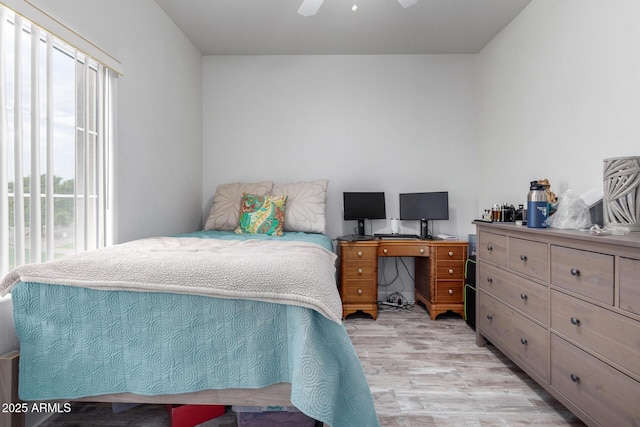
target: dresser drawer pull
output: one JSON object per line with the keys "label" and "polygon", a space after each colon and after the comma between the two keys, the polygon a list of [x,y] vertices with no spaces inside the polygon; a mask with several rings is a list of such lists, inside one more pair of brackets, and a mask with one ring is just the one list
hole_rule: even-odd
{"label": "dresser drawer pull", "polygon": [[358,274],[363,274],[363,270],[364,269],[360,268],[357,270]]}
{"label": "dresser drawer pull", "polygon": [[449,269],[448,271],[451,275],[452,273],[453,275],[454,271],[453,269]]}
{"label": "dresser drawer pull", "polygon": [[420,248],[419,250],[420,254],[424,254],[425,252],[424,248]]}
{"label": "dresser drawer pull", "polygon": [[453,289],[449,289],[448,291],[449,295],[453,295],[454,294],[454,290]]}
{"label": "dresser drawer pull", "polygon": [[522,345],[527,345],[528,343],[528,342],[525,338],[521,338],[520,341]]}
{"label": "dresser drawer pull", "polygon": [[487,245],[486,249],[491,252],[493,249],[494,248],[490,245]]}
{"label": "dresser drawer pull", "polygon": [[357,254],[358,257],[362,257],[363,256],[363,252],[362,251],[358,251]]}
{"label": "dresser drawer pull", "polygon": [[575,383],[579,383],[580,381],[580,377],[572,373],[571,375],[570,373],[570,379]]}
{"label": "dresser drawer pull", "polygon": [[520,260],[524,262],[528,261],[527,260],[527,256],[525,255],[520,255]]}
{"label": "dresser drawer pull", "polygon": [[387,254],[388,253],[388,249],[386,248],[384,248],[383,251],[384,254]]}
{"label": "dresser drawer pull", "polygon": [[357,292],[358,295],[362,295],[363,291],[362,289],[358,289]]}
{"label": "dresser drawer pull", "polygon": [[448,254],[448,256],[453,257],[454,253],[453,251],[449,251]]}
{"label": "dresser drawer pull", "polygon": [[491,321],[493,319],[493,315],[489,314],[488,315],[487,313],[486,318]]}
{"label": "dresser drawer pull", "polygon": [[573,268],[570,270],[570,274],[573,276],[578,277],[580,276],[580,270],[576,269],[577,268]]}
{"label": "dresser drawer pull", "polygon": [[487,283],[491,284],[493,283],[493,279],[490,277],[489,277],[485,280],[487,280]]}
{"label": "dresser drawer pull", "polygon": [[577,325],[576,326],[580,324],[580,320],[574,317],[573,318],[572,316],[570,320],[573,325]]}
{"label": "dresser drawer pull", "polygon": [[520,297],[521,299],[526,301],[528,298],[528,297],[525,293],[521,293]]}

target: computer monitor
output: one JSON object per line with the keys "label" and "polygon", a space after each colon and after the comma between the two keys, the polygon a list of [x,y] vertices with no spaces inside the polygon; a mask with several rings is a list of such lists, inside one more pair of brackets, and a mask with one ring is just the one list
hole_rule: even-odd
{"label": "computer monitor", "polygon": [[385,196],[384,192],[343,192],[344,204],[344,220],[358,220],[357,235],[364,235],[364,219],[386,219]]}
{"label": "computer monitor", "polygon": [[444,191],[438,192],[408,193],[399,194],[400,208],[400,220],[421,220],[421,231],[420,236],[429,239],[433,239],[428,226],[428,220],[449,220],[448,197],[448,192]]}

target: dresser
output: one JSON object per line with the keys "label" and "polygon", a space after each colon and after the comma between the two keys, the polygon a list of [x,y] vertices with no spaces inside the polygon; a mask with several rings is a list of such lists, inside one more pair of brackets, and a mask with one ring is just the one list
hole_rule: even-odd
{"label": "dresser", "polygon": [[415,287],[416,301],[424,304],[428,311],[431,319],[435,319],[439,314],[451,311],[459,314],[464,317],[464,266],[467,255],[467,242],[407,239],[389,240],[376,239],[361,241],[339,241],[340,277],[340,291],[343,307],[343,318],[358,311],[370,314],[375,321],[377,317],[378,285],[378,257],[415,257]]}
{"label": "dresser", "polygon": [[592,236],[585,232],[569,230],[531,229],[513,224],[476,222],[478,239],[477,250],[477,343],[481,346],[489,341],[586,423],[591,426],[637,426],[640,422],[640,232],[621,236]]}

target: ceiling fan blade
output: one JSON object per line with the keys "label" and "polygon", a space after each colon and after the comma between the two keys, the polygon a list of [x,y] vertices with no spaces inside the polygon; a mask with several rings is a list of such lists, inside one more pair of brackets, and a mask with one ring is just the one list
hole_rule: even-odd
{"label": "ceiling fan blade", "polygon": [[323,3],[324,0],[304,0],[298,10],[298,14],[305,16],[311,16],[315,15]]}
{"label": "ceiling fan blade", "polygon": [[404,8],[406,8],[412,6],[418,2],[418,0],[397,0],[400,5]]}

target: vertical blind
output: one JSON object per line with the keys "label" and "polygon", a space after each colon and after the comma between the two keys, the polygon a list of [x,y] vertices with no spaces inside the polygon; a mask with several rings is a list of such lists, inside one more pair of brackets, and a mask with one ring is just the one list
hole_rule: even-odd
{"label": "vertical blind", "polygon": [[51,260],[69,253],[97,248],[111,243],[111,178],[110,159],[113,143],[114,105],[117,74],[109,68],[4,6],[0,5],[0,274],[4,275],[12,268],[23,264]]}

